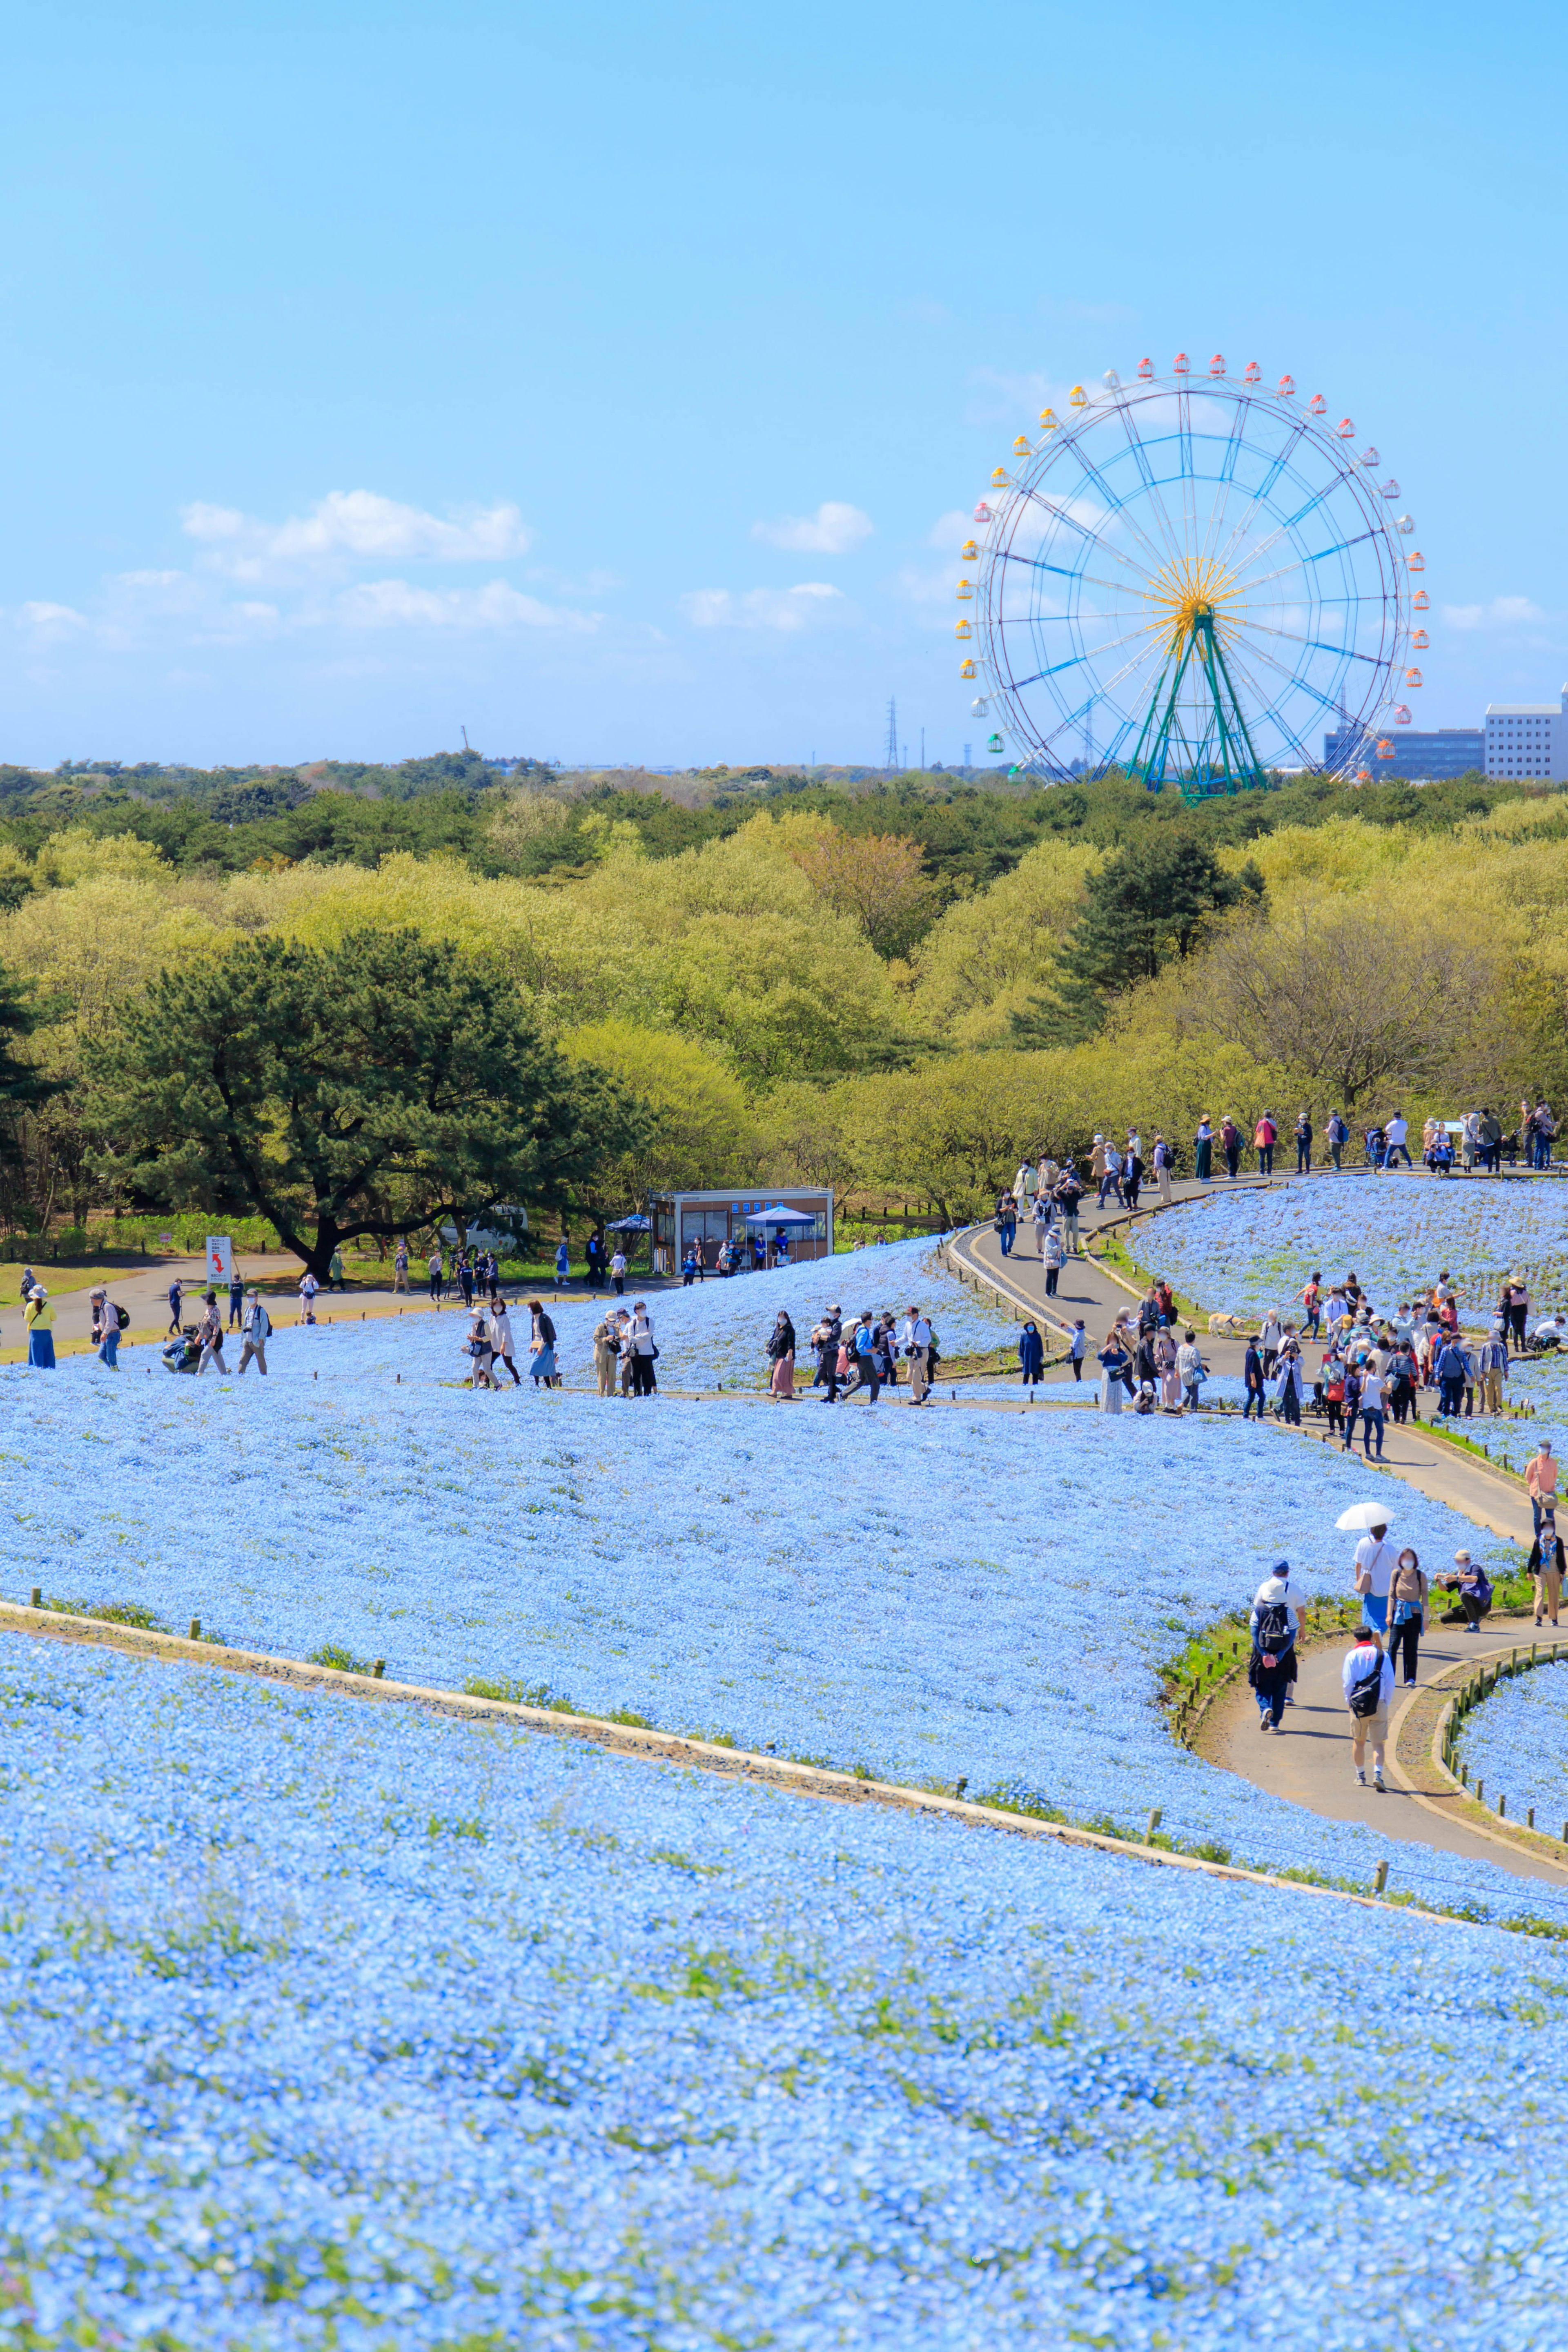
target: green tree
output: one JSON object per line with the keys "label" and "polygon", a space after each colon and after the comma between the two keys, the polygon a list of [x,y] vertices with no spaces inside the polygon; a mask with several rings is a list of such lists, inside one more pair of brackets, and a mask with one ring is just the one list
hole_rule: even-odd
{"label": "green tree", "polygon": [[325,952],[269,939],[246,943],[214,963],[161,975],[89,1055],[95,1124],[117,1141],[117,1173],[146,1200],[269,1219],[286,1246],[323,1279],[334,1247],[361,1234],[382,1238],[449,1216],[469,1222],[498,1200],[559,1207],[601,1160],[636,1147],[645,1118],[598,1072],[571,1066],[538,1032],[503,977],[445,943],[408,931],[357,932]]}
{"label": "green tree", "polygon": [[1240,905],[1260,906],[1266,895],[1262,877],[1251,860],[1236,877],[1222,869],[1211,847],[1187,831],[1168,825],[1137,835],[1087,880],[1085,908],[1063,940],[1056,957],[1055,1002],[1037,998],[1026,1011],[1012,1015],[1011,1031],[1019,1043],[1039,1045],[1075,1044],[1095,1034],[1103,1024],[1111,1003],[1137,984],[1153,980],[1171,961],[1185,959],[1212,930],[1215,918]]}

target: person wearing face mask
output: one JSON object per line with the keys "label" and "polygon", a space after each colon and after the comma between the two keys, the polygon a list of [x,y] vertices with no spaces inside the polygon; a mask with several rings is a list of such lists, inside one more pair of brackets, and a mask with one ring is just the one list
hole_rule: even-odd
{"label": "person wearing face mask", "polygon": [[1418,1643],[1423,1627],[1428,1584],[1414,1549],[1407,1547],[1401,1551],[1390,1581],[1387,1603],[1389,1664],[1397,1678],[1403,1651],[1405,1688],[1416,1686]]}
{"label": "person wearing face mask", "polygon": [[1559,1609],[1564,1566],[1564,1544],[1558,1532],[1554,1510],[1548,1508],[1542,1513],[1528,1566],[1535,1580],[1534,1622],[1540,1627],[1545,1612],[1554,1628],[1559,1622]]}

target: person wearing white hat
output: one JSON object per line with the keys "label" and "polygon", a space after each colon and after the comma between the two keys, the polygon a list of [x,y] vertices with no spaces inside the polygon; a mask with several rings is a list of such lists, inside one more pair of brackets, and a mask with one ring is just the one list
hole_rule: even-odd
{"label": "person wearing white hat", "polygon": [[37,1369],[56,1369],[53,1328],[55,1312],[43,1285],[34,1284],[25,1313],[25,1322],[29,1337],[28,1364]]}

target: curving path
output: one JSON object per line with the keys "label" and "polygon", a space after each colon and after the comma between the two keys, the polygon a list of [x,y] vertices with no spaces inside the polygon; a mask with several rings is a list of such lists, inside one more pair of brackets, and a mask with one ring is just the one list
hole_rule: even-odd
{"label": "curving path", "polygon": [[[1395,1839],[1425,1843],[1556,1883],[1568,1876],[1568,1854],[1562,1864],[1466,1823],[1468,1801],[1414,1789],[1410,1774],[1394,1761],[1408,1712],[1447,1667],[1537,1639],[1529,1619],[1500,1619],[1473,1638],[1459,1628],[1434,1626],[1423,1643],[1417,1693],[1399,1694],[1391,1731],[1389,1789],[1382,1795],[1355,1784],[1340,1679],[1342,1643],[1310,1648],[1302,1654],[1300,1680],[1281,1736],[1259,1734],[1255,1703],[1244,1682],[1215,1698],[1198,1741],[1201,1753],[1260,1787],[1330,1819],[1365,1822]],[[1532,1519],[1522,1484],[1407,1427],[1388,1429],[1383,1465],[1365,1474],[1407,1483],[1497,1538],[1529,1549]],[[1046,1300],[1044,1271],[1030,1251],[1004,1257],[994,1231],[978,1226],[958,1237],[954,1255],[1006,1289],[1020,1306],[1063,1328],[1082,1315],[1093,1350],[1132,1297],[1103,1266],[1086,1258],[1063,1268],[1055,1301]],[[1205,1360],[1215,1372],[1241,1373],[1244,1345],[1202,1334]],[[1264,1424],[1280,1444],[1320,1444],[1324,1436],[1310,1425],[1300,1433],[1270,1420]],[[1079,1222],[1085,1234],[1130,1222],[1125,1212],[1092,1213],[1087,1202]],[[1173,1184],[1173,1205],[1219,1189],[1189,1181]],[[1144,1200],[1138,1218],[1163,1213],[1160,1202]],[[1058,1366],[1047,1376],[1058,1382],[1071,1377]],[[1390,1525],[1397,1532],[1397,1503],[1391,1500]],[[1568,1641],[1568,1622],[1558,1638]]]}

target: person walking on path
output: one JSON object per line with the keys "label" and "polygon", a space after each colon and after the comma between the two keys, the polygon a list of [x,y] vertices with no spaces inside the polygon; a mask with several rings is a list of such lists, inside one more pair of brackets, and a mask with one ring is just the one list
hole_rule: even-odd
{"label": "person walking on path", "polygon": [[1262,1372],[1266,1381],[1273,1376],[1276,1362],[1283,1344],[1283,1332],[1278,1310],[1270,1307],[1264,1318],[1259,1335],[1259,1344],[1262,1353]]}
{"label": "person walking on path", "polygon": [[268,1315],[256,1287],[252,1286],[247,1295],[241,1331],[242,1348],[237,1374],[240,1377],[254,1356],[261,1376],[266,1376],[265,1345],[271,1329]]}
{"label": "person walking on path", "polygon": [[930,1322],[915,1305],[908,1307],[902,1343],[910,1367],[910,1397],[912,1404],[922,1405],[929,1401],[931,1352],[932,1337]]}
{"label": "person walking on path", "polygon": [[1301,1407],[1304,1391],[1304,1379],[1299,1352],[1293,1342],[1288,1344],[1280,1357],[1277,1397],[1279,1415],[1285,1423],[1298,1427],[1301,1425]]}
{"label": "person walking on path", "polygon": [[1558,1481],[1558,1465],[1548,1436],[1539,1441],[1536,1454],[1526,1467],[1526,1486],[1531,1500],[1534,1531],[1539,1536],[1544,1513],[1549,1510],[1554,1513]]}
{"label": "person walking on path", "polygon": [[1259,1423],[1264,1419],[1265,1390],[1264,1361],[1257,1334],[1247,1336],[1243,1371],[1245,1398],[1243,1419],[1249,1419],[1256,1405]]}
{"label": "person walking on path", "polygon": [[1085,1188],[1070,1164],[1063,1171],[1053,1193],[1060,1213],[1064,1246],[1071,1256],[1078,1257],[1082,1255],[1079,1230],[1079,1207]]}
{"label": "person walking on path", "polygon": [[110,1370],[118,1370],[117,1352],[123,1326],[121,1319],[121,1310],[109,1297],[105,1286],[98,1286],[91,1292],[91,1341],[99,1358]]}
{"label": "person walking on path", "polygon": [[243,1279],[236,1273],[231,1276],[228,1289],[228,1306],[227,1328],[230,1332],[240,1328],[243,1316],[244,1288]]}
{"label": "person walking on path", "polygon": [[482,1306],[469,1307],[470,1332],[463,1350],[470,1360],[469,1383],[475,1394],[482,1389],[495,1391],[498,1386],[493,1374],[493,1344]]}
{"label": "person walking on path", "polygon": [[395,1253],[393,1295],[396,1295],[400,1292],[406,1294],[409,1289],[408,1273],[410,1261],[408,1245],[405,1236],[398,1240]]}
{"label": "person walking on path", "polygon": [[1102,1368],[1100,1411],[1109,1413],[1120,1413],[1122,1408],[1123,1392],[1129,1382],[1131,1370],[1130,1359],[1122,1343],[1119,1328],[1114,1328],[1099,1352],[1099,1360]]}
{"label": "person walking on path", "polygon": [[1318,1337],[1321,1326],[1322,1278],[1321,1271],[1314,1271],[1304,1286],[1301,1295],[1304,1315],[1302,1335],[1303,1339]]}
{"label": "person walking on path", "polygon": [[1376,1632],[1363,1630],[1354,1637],[1342,1666],[1342,1684],[1351,1723],[1354,1776],[1357,1785],[1366,1786],[1365,1751],[1368,1742],[1372,1745],[1374,1789],[1383,1791],[1385,1750],[1389,1733],[1389,1710],[1394,1688],[1394,1674]]}
{"label": "person walking on path", "polygon": [[552,1321],[538,1298],[528,1301],[531,1317],[530,1369],[535,1386],[555,1387],[561,1384],[556,1358],[556,1330]]}
{"label": "person walking on path", "polygon": [[176,1277],[170,1284],[168,1291],[168,1300],[170,1310],[169,1336],[179,1337],[181,1330],[181,1314],[184,1286],[180,1278]]}
{"label": "person walking on path", "polygon": [[1237,1175],[1241,1144],[1241,1131],[1228,1113],[1222,1120],[1219,1131],[1219,1138],[1229,1180],[1234,1181]]}
{"label": "person walking on path", "polygon": [[[521,1386],[521,1378],[512,1357],[514,1343],[509,1308],[504,1299],[498,1298],[491,1309],[490,1332],[493,1356],[496,1362],[503,1363],[510,1374],[515,1386]],[[499,1390],[499,1375],[496,1383]]]}
{"label": "person walking on path", "polygon": [[1256,1124],[1254,1141],[1258,1155],[1259,1175],[1271,1175],[1273,1171],[1273,1156],[1278,1129],[1271,1114],[1266,1110]]}
{"label": "person walking on path", "polygon": [[1310,1173],[1313,1130],[1310,1113],[1304,1109],[1299,1114],[1294,1131],[1297,1158],[1297,1171],[1299,1175]]}
{"label": "person walking on path", "polygon": [[1255,1595],[1250,1614],[1251,1649],[1247,1676],[1258,1706],[1260,1731],[1279,1731],[1290,1685],[1297,1676],[1296,1642],[1305,1606],[1305,1595],[1290,1584],[1288,1560],[1279,1560]]}
{"label": "person walking on path", "polygon": [[1021,1382],[1031,1389],[1043,1380],[1045,1369],[1045,1352],[1042,1338],[1035,1322],[1031,1319],[1026,1322],[1017,1343]]}
{"label": "person walking on path", "polygon": [[1380,1635],[1387,1631],[1387,1601],[1396,1560],[1392,1546],[1387,1545],[1387,1521],[1380,1521],[1373,1526],[1357,1545],[1354,1555],[1353,1588],[1362,1600],[1363,1625],[1373,1628]]}
{"label": "person walking on path", "polygon": [[1207,1112],[1200,1116],[1194,1138],[1194,1177],[1196,1181],[1206,1183],[1212,1181],[1213,1132]]}
{"label": "person walking on path", "polygon": [[1122,1156],[1122,1188],[1125,1205],[1131,1210],[1136,1211],[1144,1173],[1144,1164],[1135,1138],[1130,1138]]}
{"label": "person walking on path", "polygon": [[1456,1575],[1436,1579],[1436,1589],[1458,1593],[1458,1605],[1445,1612],[1441,1622],[1446,1624],[1465,1623],[1468,1631],[1474,1634],[1489,1611],[1492,1600],[1492,1588],[1484,1570],[1472,1562],[1468,1549],[1461,1549],[1455,1554]]}
{"label": "person walking on path", "polygon": [[1563,1540],[1558,1533],[1554,1510],[1543,1511],[1528,1564],[1534,1578],[1534,1623],[1541,1626],[1544,1612],[1554,1627],[1558,1626],[1561,1592],[1565,1564]]}
{"label": "person walking on path", "polygon": [[346,1284],[341,1247],[334,1246],[329,1264],[329,1275],[328,1288],[346,1293]]}
{"label": "person walking on path", "polygon": [[1068,1360],[1071,1366],[1074,1382],[1081,1382],[1083,1361],[1088,1349],[1088,1337],[1084,1318],[1076,1318],[1068,1345]]}
{"label": "person walking on path", "polygon": [[315,1322],[314,1302],[320,1286],[312,1271],[308,1266],[301,1277],[299,1287],[301,1307],[302,1321],[312,1326]]}
{"label": "person walking on path", "polygon": [[845,1400],[863,1389],[869,1389],[869,1404],[875,1405],[880,1391],[881,1382],[876,1360],[877,1332],[871,1309],[861,1313],[852,1329],[848,1347],[849,1365],[853,1377],[844,1392]]}
{"label": "person walking on path", "polygon": [[1507,1379],[1510,1366],[1507,1344],[1500,1332],[1496,1330],[1477,1349],[1477,1373],[1479,1394],[1479,1410],[1483,1415],[1500,1416],[1503,1410],[1503,1385]]}
{"label": "person walking on path", "polygon": [[1173,1163],[1173,1151],[1162,1134],[1156,1133],[1152,1149],[1152,1163],[1163,1205],[1170,1206],[1172,1202],[1171,1173]]}
{"label": "person walking on path", "polygon": [[1194,1329],[1190,1328],[1185,1330],[1183,1341],[1176,1350],[1176,1373],[1181,1385],[1183,1402],[1187,1412],[1195,1412],[1199,1410],[1201,1382],[1207,1373]]}
{"label": "person walking on path", "polygon": [[564,1286],[569,1276],[570,1265],[570,1254],[566,1239],[563,1234],[554,1254],[554,1286],[559,1289]]}
{"label": "person walking on path", "polygon": [[444,1285],[444,1265],[442,1254],[438,1246],[430,1255],[427,1265],[430,1300],[439,1306]]}
{"label": "person walking on path", "polygon": [[793,1323],[786,1310],[781,1309],[776,1316],[774,1328],[767,1345],[767,1355],[771,1365],[770,1391],[776,1398],[793,1398],[796,1338]]}
{"label": "person walking on path", "polygon": [[1358,1402],[1362,1423],[1364,1458],[1369,1461],[1373,1458],[1373,1439],[1376,1437],[1376,1459],[1383,1459],[1385,1422],[1384,1401],[1386,1382],[1384,1375],[1374,1368],[1374,1358],[1370,1355],[1361,1374]]}
{"label": "person walking on path", "polygon": [[1004,1192],[997,1198],[994,1218],[994,1225],[1000,1238],[1001,1254],[1004,1257],[1011,1255],[1016,1233],[1018,1205],[1011,1192]]}
{"label": "person walking on path", "polygon": [[201,1351],[198,1365],[198,1377],[211,1369],[226,1377],[226,1368],[223,1357],[224,1327],[215,1290],[209,1290],[205,1295],[197,1335]]}
{"label": "person walking on path", "polygon": [[474,1272],[468,1251],[465,1247],[459,1257],[457,1269],[458,1280],[461,1289],[465,1308],[472,1309],[474,1291]]}
{"label": "person walking on path", "polygon": [[1047,1297],[1055,1297],[1065,1255],[1065,1244],[1060,1232],[1053,1225],[1045,1234],[1042,1245],[1042,1253],[1045,1274],[1045,1289]]}
{"label": "person walking on path", "polygon": [[1112,1193],[1119,1206],[1124,1205],[1121,1185],[1122,1157],[1115,1145],[1108,1139],[1102,1146],[1103,1166],[1098,1191],[1097,1208],[1103,1210],[1108,1190]]}
{"label": "person walking on path", "polygon": [[1427,1580],[1414,1548],[1403,1549],[1390,1580],[1388,1601],[1388,1657],[1397,1679],[1402,1651],[1405,1688],[1416,1686],[1419,1637],[1423,1630],[1427,1596]]}
{"label": "person walking on path", "polygon": [[28,1337],[28,1364],[34,1369],[56,1369],[53,1328],[55,1311],[44,1286],[35,1283],[26,1307],[24,1319]]}
{"label": "person walking on path", "polygon": [[1464,1352],[1456,1340],[1451,1338],[1444,1342],[1435,1360],[1434,1371],[1439,1390],[1439,1414],[1446,1419],[1460,1416],[1468,1368]]}
{"label": "person walking on path", "polygon": [[1397,1109],[1384,1126],[1385,1150],[1382,1165],[1385,1171],[1392,1171],[1397,1158],[1402,1157],[1407,1169],[1413,1165],[1407,1143],[1408,1123]]}
{"label": "person walking on path", "polygon": [[613,1286],[617,1296],[624,1296],[626,1269],[626,1261],[623,1249],[617,1244],[610,1262],[610,1273]]}
{"label": "person walking on path", "polygon": [[1049,1192],[1043,1184],[1036,1193],[1031,1213],[1037,1259],[1044,1262],[1047,1236],[1052,1226],[1053,1219],[1053,1208]]}

